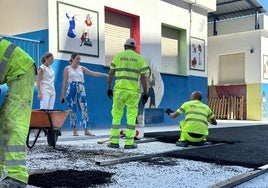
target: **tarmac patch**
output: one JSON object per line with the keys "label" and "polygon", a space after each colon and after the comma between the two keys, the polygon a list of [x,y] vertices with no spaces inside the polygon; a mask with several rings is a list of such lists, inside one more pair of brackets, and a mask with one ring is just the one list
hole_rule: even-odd
{"label": "tarmac patch", "polygon": [[58,187],[77,187],[81,188],[86,187],[94,187],[98,185],[103,185],[108,184],[112,182],[111,179],[114,174],[114,173],[107,172],[96,170],[86,170],[82,171],[74,170],[69,169],[71,170],[59,170],[51,172],[34,174],[30,175],[28,184],[31,185],[45,188]]}

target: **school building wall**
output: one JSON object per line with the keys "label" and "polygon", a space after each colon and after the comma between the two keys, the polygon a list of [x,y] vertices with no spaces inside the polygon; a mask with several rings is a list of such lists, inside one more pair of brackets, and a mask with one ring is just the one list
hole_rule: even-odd
{"label": "school building wall", "polygon": [[[53,66],[55,73],[55,84],[57,96],[55,105],[55,109],[67,109],[67,103],[61,104],[59,98],[64,66],[69,65],[70,53],[60,52],[58,49],[58,3],[68,4],[68,5],[95,12],[98,14],[98,33],[99,37],[98,48],[98,56],[94,56],[82,55],[81,65],[93,70],[108,73],[109,69],[105,64],[105,60],[107,53],[105,44],[107,36],[105,25],[105,13],[107,10],[116,10],[114,12],[139,17],[139,25],[138,29],[135,33],[139,39],[139,52],[149,61],[160,75],[163,83],[162,91],[163,95],[157,107],[162,109],[171,108],[175,110],[184,102],[190,98],[190,95],[193,90],[199,90],[203,93],[204,102],[207,103],[207,76],[208,72],[207,57],[207,12],[216,10],[216,0],[211,1],[189,0],[180,1],[166,0],[150,0],[146,1],[138,0],[118,1],[114,0],[108,1],[102,0],[96,1],[80,0],[72,2],[65,0],[60,1],[50,0],[29,0],[25,1],[15,0],[10,1],[2,0],[0,8],[0,20],[3,26],[0,29],[0,34],[14,35],[44,41],[41,44],[41,55],[47,51],[53,52],[55,59]],[[91,128],[109,128],[111,123],[111,108],[112,102],[106,95],[106,78],[93,77],[85,75],[85,83],[88,101],[89,123]],[[174,72],[172,67],[163,63],[162,44],[163,39],[162,32],[163,26],[179,31],[180,35],[179,41],[180,49],[178,62],[180,65],[175,69],[181,69]],[[191,38],[198,39],[204,41],[204,70],[196,70],[190,68],[190,46]],[[165,115],[164,123],[160,126],[167,124],[176,124],[182,117],[175,119],[171,119]],[[39,102],[37,99],[37,93],[35,88],[33,108],[39,108]],[[22,14],[10,14],[7,10],[15,10]],[[64,124],[63,128],[69,128],[69,119]],[[123,50],[123,42],[122,45],[117,47],[118,50]],[[114,39],[125,41],[125,38],[121,39]],[[9,19],[3,19],[8,15]],[[163,64],[167,67],[163,70]],[[125,123],[125,116],[122,122]]]}
{"label": "school building wall", "polygon": [[[233,19],[217,23],[217,28],[218,36],[212,36],[213,25],[211,22],[208,26],[208,85],[232,85],[246,84],[246,96],[247,113],[246,118],[250,120],[260,120],[267,119],[267,105],[266,100],[268,91],[267,88],[268,81],[267,70],[267,65],[268,61],[267,56],[268,52],[267,45],[268,40],[267,19],[267,15],[259,15],[259,23],[260,29],[255,30],[255,16],[250,16],[238,19]],[[221,80],[222,76],[223,68],[230,71],[225,77],[234,78],[225,82]],[[230,57],[230,63],[225,63],[225,67],[221,63],[221,57]],[[239,65],[234,56],[240,54],[242,58]],[[240,70],[237,70],[238,65],[242,67]],[[243,66],[240,65],[242,61]]]}

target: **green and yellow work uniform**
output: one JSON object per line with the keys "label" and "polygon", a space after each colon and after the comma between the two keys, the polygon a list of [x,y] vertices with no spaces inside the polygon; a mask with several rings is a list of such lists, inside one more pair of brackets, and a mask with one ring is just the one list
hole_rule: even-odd
{"label": "green and yellow work uniform", "polygon": [[193,100],[186,102],[176,111],[181,114],[185,114],[185,119],[181,121],[180,122],[181,135],[180,136],[179,141],[183,141],[198,142],[205,141],[209,133],[208,128],[208,120],[209,120],[215,117],[211,109],[205,104],[198,100]]}
{"label": "green and yellow work uniform", "polygon": [[0,109],[0,174],[3,179],[7,174],[7,176],[25,183],[28,183],[28,173],[26,167],[26,151],[25,144],[29,128],[31,114],[33,94],[35,73],[35,69],[34,60],[23,50],[15,45],[4,39],[0,39],[0,84],[7,84],[8,88],[7,94]]}
{"label": "green and yellow work uniform", "polygon": [[112,117],[113,117],[111,130],[110,132],[111,140],[111,144],[119,144],[119,136],[121,120],[124,112],[125,105],[127,109],[126,112],[127,123],[125,145],[134,145],[134,138],[136,133],[135,129],[136,119],[138,111],[139,93],[140,93],[139,82],[140,75],[148,73],[149,69],[144,58],[133,50],[127,49],[114,57],[110,67],[111,70],[114,70],[115,74],[115,84],[113,90],[114,91],[113,96]]}

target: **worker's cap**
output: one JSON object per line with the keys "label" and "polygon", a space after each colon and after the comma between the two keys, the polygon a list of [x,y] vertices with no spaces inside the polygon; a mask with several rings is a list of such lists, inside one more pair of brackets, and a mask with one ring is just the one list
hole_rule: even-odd
{"label": "worker's cap", "polygon": [[134,39],[132,38],[130,38],[126,40],[125,45],[127,46],[136,47],[136,43]]}

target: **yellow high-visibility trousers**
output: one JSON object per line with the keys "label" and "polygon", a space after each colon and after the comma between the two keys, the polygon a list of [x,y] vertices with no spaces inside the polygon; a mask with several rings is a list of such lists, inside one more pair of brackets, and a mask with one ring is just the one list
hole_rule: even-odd
{"label": "yellow high-visibility trousers", "polygon": [[180,124],[179,122],[181,132],[180,136],[179,141],[183,141],[198,142],[205,141],[207,136],[208,135],[205,135],[199,138],[196,138],[189,135],[187,131],[185,131],[186,122],[187,121],[184,120],[180,121]]}
{"label": "yellow high-visibility trousers", "polygon": [[18,76],[17,79],[11,81],[7,83],[8,91],[3,103],[3,104],[0,108],[0,175],[3,175],[5,169],[7,172],[7,176],[25,183],[29,182],[28,181],[28,173],[26,167],[26,140],[29,129],[30,119],[31,115],[35,74],[33,66],[26,74]]}
{"label": "yellow high-visibility trousers", "polygon": [[112,121],[112,125],[110,133],[111,139],[111,143],[114,144],[118,144],[119,142],[119,131],[122,117],[124,113],[124,107],[126,107],[126,115],[127,121],[126,134],[125,145],[133,145],[134,143],[134,138],[136,133],[135,128],[136,119],[138,111],[139,93],[137,92],[122,90],[115,90],[113,96],[113,104],[112,111],[111,113],[113,118]]}

